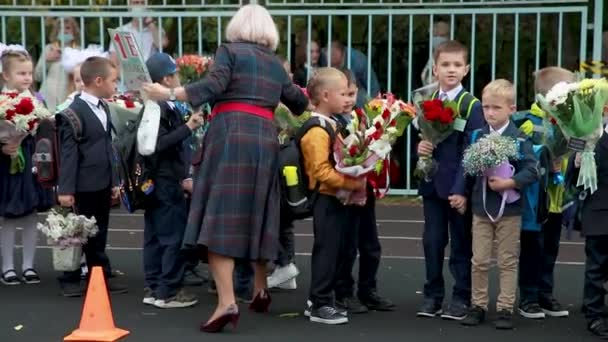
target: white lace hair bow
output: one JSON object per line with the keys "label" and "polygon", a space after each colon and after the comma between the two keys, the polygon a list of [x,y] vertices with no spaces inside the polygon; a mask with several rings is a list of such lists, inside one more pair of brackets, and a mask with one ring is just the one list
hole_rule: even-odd
{"label": "white lace hair bow", "polygon": [[[7,45],[3,43],[0,43],[0,56],[2,56],[3,55],[5,51],[21,51],[29,54],[28,52],[22,45],[14,44]],[[2,66],[0,63],[0,72],[2,72]]]}
{"label": "white lace hair bow", "polygon": [[97,45],[89,45],[86,49],[82,50],[69,47],[64,48],[62,55],[61,63],[66,73],[72,72],[76,66],[82,63],[90,57],[102,57],[107,58],[109,57],[108,53],[103,51],[102,47]]}

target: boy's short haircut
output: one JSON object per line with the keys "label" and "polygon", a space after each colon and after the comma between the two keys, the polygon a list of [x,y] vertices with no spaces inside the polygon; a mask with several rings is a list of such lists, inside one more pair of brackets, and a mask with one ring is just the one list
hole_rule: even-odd
{"label": "boy's short haircut", "polygon": [[505,79],[498,79],[491,82],[484,87],[482,94],[488,93],[502,97],[510,104],[515,104],[515,89],[513,84],[509,81]]}
{"label": "boy's short haircut", "polygon": [[91,85],[97,77],[101,77],[102,79],[106,79],[110,74],[111,70],[116,68],[113,62],[106,58],[102,57],[95,56],[87,58],[82,64],[80,70],[81,78],[85,86]]}
{"label": "boy's short haircut", "polygon": [[312,77],[309,81],[307,87],[307,91],[313,104],[318,104],[319,100],[318,98],[322,89],[329,87],[331,83],[337,81],[338,79],[345,78],[344,74],[339,70],[335,68],[329,67],[324,67],[316,70]]}
{"label": "boy's short haircut", "polygon": [[558,67],[552,66],[538,70],[535,74],[534,90],[536,94],[540,94],[544,96],[548,93],[551,88],[558,83],[563,82],[571,83],[576,81],[576,75],[572,72],[566,69]]}
{"label": "boy's short haircut", "polygon": [[11,65],[14,61],[21,62],[32,61],[31,57],[28,53],[24,51],[14,50],[7,50],[2,53],[1,58],[2,71],[6,72],[11,69]]}
{"label": "boy's short haircut", "polygon": [[345,76],[347,80],[349,88],[352,84],[353,85],[357,86],[357,82],[353,72],[349,69],[345,67],[341,68],[340,69],[340,70]]}
{"label": "boy's short haircut", "polygon": [[438,45],[435,49],[433,55],[433,59],[436,63],[439,57],[443,53],[462,53],[465,61],[468,65],[468,55],[469,51],[467,47],[461,43],[454,40],[450,40],[445,42]]}

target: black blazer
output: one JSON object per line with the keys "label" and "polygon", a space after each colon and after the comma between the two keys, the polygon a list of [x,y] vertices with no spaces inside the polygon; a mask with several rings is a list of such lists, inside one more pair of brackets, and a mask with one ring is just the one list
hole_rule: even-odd
{"label": "black blazer", "polygon": [[[608,235],[608,226],[606,223],[608,220],[608,133],[604,132],[596,146],[595,151],[595,156],[597,167],[597,173],[598,189],[586,199],[583,205],[582,210],[581,222],[583,235],[588,236],[597,236]],[[575,175],[578,176],[578,171]]]}
{"label": "black blazer", "polygon": [[148,170],[153,178],[161,178],[180,181],[186,178],[189,165],[186,165],[184,150],[184,141],[193,133],[185,124],[181,114],[176,110],[173,109],[164,101],[158,103],[161,109],[161,117],[157,142],[156,150],[154,154],[146,159],[145,163]]}
{"label": "black blazer", "polygon": [[74,194],[78,192],[93,192],[102,190],[114,185],[118,185],[118,180],[114,173],[114,163],[111,132],[112,128],[111,118],[106,109],[107,119],[106,131],[97,117],[86,102],[76,95],[70,107],[79,116],[82,126],[82,137],[78,142],[70,123],[61,115],[56,115],[60,146],[60,161],[58,191],[60,195]]}

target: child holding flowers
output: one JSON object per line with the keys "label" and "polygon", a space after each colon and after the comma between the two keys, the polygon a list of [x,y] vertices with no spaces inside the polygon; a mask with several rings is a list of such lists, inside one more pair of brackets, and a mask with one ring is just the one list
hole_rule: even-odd
{"label": "child holding flowers", "polygon": [[[24,51],[9,50],[2,51],[2,76],[5,82],[0,99],[0,144],[2,153],[0,155],[0,202],[0,236],[2,256],[2,271],[0,281],[6,285],[17,285],[23,282],[27,284],[35,284],[41,281],[34,266],[37,238],[37,210],[45,210],[53,206],[53,197],[50,191],[42,189],[33,171],[32,158],[35,143],[33,138],[38,120],[51,115],[31,91],[33,67],[31,57]],[[15,271],[13,257],[15,245],[15,233],[17,228],[22,228],[23,259],[20,277]]]}
{"label": "child holding flowers", "polygon": [[[472,238],[472,288],[471,307],[462,325],[475,326],[483,323],[488,307],[488,275],[491,262],[492,246],[495,238],[498,242],[497,251],[500,285],[497,307],[498,315],[494,323],[497,329],[513,329],[512,317],[517,287],[517,274],[522,202],[513,191],[521,190],[538,179],[537,163],[532,149],[532,145],[509,119],[515,108],[515,91],[512,84],[505,80],[495,80],[485,87],[482,94],[484,116],[488,124],[475,134],[481,138],[468,149],[476,148],[486,140],[494,141],[495,150],[489,150],[484,153],[475,153],[475,158],[465,157],[463,164],[467,166],[474,164],[479,166],[466,168],[469,172],[486,170],[499,165],[493,161],[498,155],[502,155],[500,162],[508,161],[512,168],[511,175],[505,173],[494,176],[485,174],[468,177],[474,185],[471,198],[473,215]],[[502,142],[502,138],[523,139],[515,143]],[[522,154],[521,160],[512,156]]]}

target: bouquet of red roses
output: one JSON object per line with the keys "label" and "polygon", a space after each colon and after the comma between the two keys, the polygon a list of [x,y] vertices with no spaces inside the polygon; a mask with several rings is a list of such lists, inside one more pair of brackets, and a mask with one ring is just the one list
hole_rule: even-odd
{"label": "bouquet of red roses", "polygon": [[212,58],[204,56],[190,54],[177,58],[176,63],[180,80],[182,84],[186,84],[194,82],[200,80],[205,75],[212,63]]}
{"label": "bouquet of red roses", "polygon": [[[40,120],[51,117],[51,113],[28,91],[20,93],[12,92],[0,93],[0,141],[4,144],[11,144],[20,145],[23,140],[29,135],[35,135]],[[16,174],[24,171],[25,164],[25,157],[21,147],[19,147],[16,155],[11,156],[10,174]]]}
{"label": "bouquet of red roses", "polygon": [[[456,103],[452,102],[444,102],[437,99],[424,101],[421,104],[421,109],[418,116],[418,125],[421,132],[422,139],[431,142],[435,147],[453,133],[454,129],[454,123],[458,112]],[[437,165],[434,159],[430,156],[424,156],[419,159],[417,163],[417,172],[425,177],[428,182],[437,169]]]}

